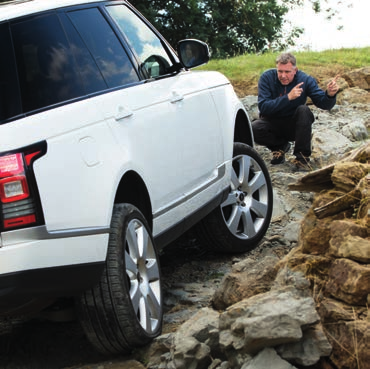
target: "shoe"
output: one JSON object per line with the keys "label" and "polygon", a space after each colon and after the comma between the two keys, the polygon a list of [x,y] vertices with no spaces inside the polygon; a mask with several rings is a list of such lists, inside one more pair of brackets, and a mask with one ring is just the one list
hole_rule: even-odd
{"label": "shoe", "polygon": [[273,151],[272,154],[272,158],[270,162],[270,163],[274,165],[281,164],[285,162],[285,152],[283,150],[279,150],[277,151]]}
{"label": "shoe", "polygon": [[313,169],[311,165],[310,164],[310,158],[308,157],[304,157],[300,158],[296,158],[293,162],[294,168],[295,166],[295,171],[299,171],[303,172],[312,171]]}
{"label": "shoe", "polygon": [[289,151],[291,147],[291,146],[290,142],[287,142],[282,149],[275,151],[272,152],[272,157],[271,164],[275,165],[284,163],[285,161],[285,153]]}

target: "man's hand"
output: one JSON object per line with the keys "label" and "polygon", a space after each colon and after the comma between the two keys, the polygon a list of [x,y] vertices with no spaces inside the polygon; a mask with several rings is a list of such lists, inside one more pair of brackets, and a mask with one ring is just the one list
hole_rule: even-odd
{"label": "man's hand", "polygon": [[330,81],[327,86],[327,94],[332,97],[335,96],[339,89],[339,88],[336,82],[339,77],[339,75],[336,75],[333,80]]}
{"label": "man's hand", "polygon": [[298,84],[290,91],[291,92],[287,95],[289,100],[295,100],[296,98],[300,97],[303,91],[304,90],[300,87],[305,83],[303,82],[302,82]]}

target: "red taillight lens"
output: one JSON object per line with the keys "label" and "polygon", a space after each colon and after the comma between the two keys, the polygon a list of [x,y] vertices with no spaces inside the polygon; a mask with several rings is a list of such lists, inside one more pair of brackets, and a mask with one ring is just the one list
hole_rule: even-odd
{"label": "red taillight lens", "polygon": [[16,153],[18,154],[13,154],[4,156],[0,156],[0,178],[4,178],[10,176],[19,174],[23,172],[24,172],[24,168],[22,156],[20,153]]}
{"label": "red taillight lens", "polygon": [[36,222],[36,218],[35,214],[30,214],[32,215],[27,215],[15,218],[7,219],[4,220],[4,229],[17,227],[24,225],[22,226],[29,224],[34,223]]}
{"label": "red taillight lens", "polygon": [[2,228],[5,230],[33,224],[37,222],[37,207],[34,195],[31,194],[28,174],[32,161],[39,155],[43,153],[39,150],[32,150],[21,153],[8,154],[0,157],[0,204],[2,223]]}

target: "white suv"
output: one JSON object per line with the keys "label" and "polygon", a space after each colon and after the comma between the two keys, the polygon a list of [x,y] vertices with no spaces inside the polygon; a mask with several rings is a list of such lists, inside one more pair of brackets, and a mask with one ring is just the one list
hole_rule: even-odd
{"label": "white suv", "polygon": [[245,252],[255,247],[265,234],[270,222],[272,210],[272,186],[266,166],[253,147],[253,137],[247,113],[226,78],[217,72],[190,71],[190,68],[206,63],[209,58],[207,45],[197,40],[181,40],[176,53],[163,38],[127,1],[67,0],[31,0],[27,1],[9,1],[0,5],[0,184],[0,316],[4,319],[33,316],[62,298],[75,298],[79,318],[88,338],[99,351],[107,353],[124,353],[147,343],[161,332],[163,310],[158,251],[195,225],[204,244],[221,252]]}

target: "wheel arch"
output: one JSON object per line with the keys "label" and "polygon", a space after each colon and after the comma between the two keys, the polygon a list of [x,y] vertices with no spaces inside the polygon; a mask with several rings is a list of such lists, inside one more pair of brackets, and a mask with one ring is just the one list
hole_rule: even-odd
{"label": "wheel arch", "polygon": [[248,116],[243,110],[239,110],[236,115],[235,121],[234,134],[234,142],[239,142],[244,143],[252,147],[254,146],[253,141],[254,143],[253,132],[251,127],[251,123]]}
{"label": "wheel arch", "polygon": [[152,207],[148,190],[143,180],[137,172],[131,171],[127,171],[121,179],[117,189],[116,194],[114,201],[115,204],[122,203],[129,203],[135,206],[142,212],[152,230],[153,228]]}

